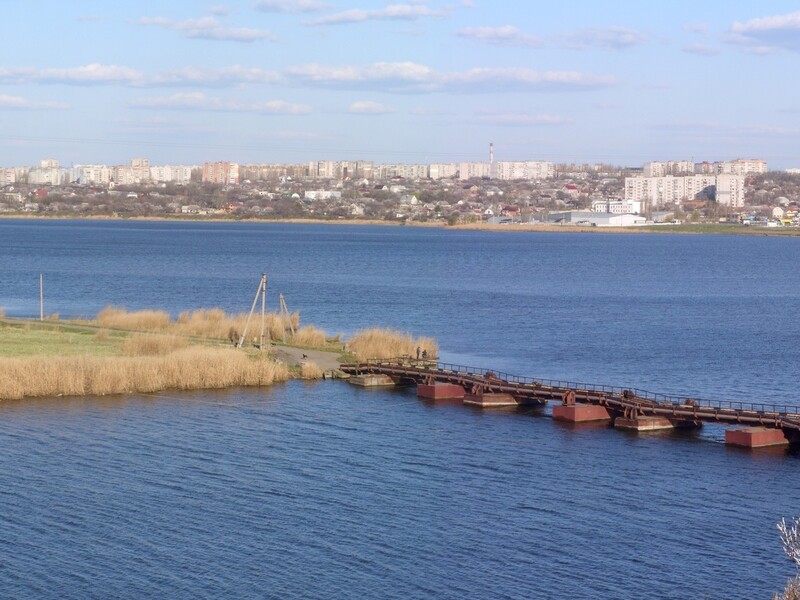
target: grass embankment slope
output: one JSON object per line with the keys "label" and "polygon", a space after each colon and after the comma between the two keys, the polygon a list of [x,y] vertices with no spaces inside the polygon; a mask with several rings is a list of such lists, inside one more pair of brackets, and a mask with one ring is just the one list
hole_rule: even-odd
{"label": "grass embankment slope", "polygon": [[243,348],[235,348],[233,342],[241,337],[247,318],[246,314],[230,315],[219,309],[202,310],[182,313],[175,321],[164,311],[149,310],[132,312],[109,306],[99,313],[96,319],[84,321],[43,321],[4,319],[0,310],[0,400],[40,396],[93,395],[154,392],[169,389],[185,390],[268,385],[291,378],[318,379],[327,371],[336,370],[343,361],[413,355],[418,347],[427,351],[430,358],[439,353],[435,341],[385,329],[362,330],[345,344],[313,326],[299,326],[299,315],[267,314],[265,333],[273,342],[268,351],[258,349],[261,325],[259,318],[251,321]]}
{"label": "grass embankment slope", "polygon": [[618,234],[675,234],[779,236],[791,237],[800,235],[800,228],[792,227],[777,227],[747,226],[736,224],[702,223],[675,225],[648,225],[625,227],[598,227],[570,224],[516,224],[498,225],[483,223],[452,225],[447,229],[501,232],[579,233]]}
{"label": "grass embankment slope", "polygon": [[28,322],[11,324],[6,320],[0,324],[0,400],[42,396],[94,395],[154,392],[169,389],[187,390],[245,386],[264,386],[288,379],[291,371],[285,363],[277,362],[267,353],[238,351],[211,341],[198,341],[167,334],[124,332],[109,332],[104,329],[93,330],[90,325],[64,325],[47,323],[42,326]]}

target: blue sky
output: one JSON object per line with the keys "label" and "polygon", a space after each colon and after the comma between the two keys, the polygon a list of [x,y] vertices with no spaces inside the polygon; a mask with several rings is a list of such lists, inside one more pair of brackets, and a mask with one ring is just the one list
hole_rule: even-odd
{"label": "blue sky", "polygon": [[497,160],[543,160],[637,165],[648,160],[766,158],[774,169],[800,165],[800,80],[796,77],[800,48],[800,4],[786,1],[673,1],[661,3],[566,0],[554,3],[501,0],[474,0],[387,2],[376,0],[250,0],[245,2],[0,0],[4,23],[0,57],[0,166],[29,165],[49,156],[62,162],[120,164],[142,155],[157,164],[228,160],[242,162],[303,162],[320,159],[362,159],[383,162],[449,162],[486,159],[488,142],[494,142]]}

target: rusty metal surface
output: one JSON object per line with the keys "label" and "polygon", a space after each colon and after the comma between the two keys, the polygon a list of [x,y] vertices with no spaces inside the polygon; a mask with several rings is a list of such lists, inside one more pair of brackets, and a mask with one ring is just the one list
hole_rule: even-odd
{"label": "rusty metal surface", "polygon": [[629,418],[640,416],[660,416],[690,421],[715,422],[729,424],[756,425],[787,430],[800,434],[800,408],[794,406],[719,400],[711,400],[665,395],[637,389],[525,377],[477,368],[431,361],[418,361],[408,357],[394,359],[375,359],[356,364],[342,365],[341,370],[347,373],[379,373],[418,384],[437,382],[457,384],[474,395],[489,393],[507,393],[519,398],[543,403],[554,400],[570,405],[579,402],[600,405]]}

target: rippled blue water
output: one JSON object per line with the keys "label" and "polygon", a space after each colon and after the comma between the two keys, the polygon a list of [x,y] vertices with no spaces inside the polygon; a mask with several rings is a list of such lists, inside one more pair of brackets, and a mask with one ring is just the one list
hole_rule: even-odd
{"label": "rippled blue water", "polygon": [[[133,597],[150,596],[501,598],[764,598],[780,588],[793,569],[782,555],[774,524],[780,517],[800,514],[800,463],[795,452],[740,452],[721,445],[722,428],[663,435],[628,435],[602,427],[563,428],[535,411],[478,412],[458,405],[420,403],[410,391],[362,391],[341,383],[321,382],[258,390],[15,402],[0,405],[0,595],[14,597]],[[47,312],[91,315],[107,304],[180,310],[216,304],[230,310],[247,310],[262,270],[305,320],[344,333],[377,323],[437,336],[446,359],[523,374],[618,384],[700,396],[797,403],[794,368],[800,358],[800,321],[794,317],[800,296],[800,238],[494,233],[344,226],[0,221],[0,303],[11,316],[38,312],[38,272],[44,272]]]}

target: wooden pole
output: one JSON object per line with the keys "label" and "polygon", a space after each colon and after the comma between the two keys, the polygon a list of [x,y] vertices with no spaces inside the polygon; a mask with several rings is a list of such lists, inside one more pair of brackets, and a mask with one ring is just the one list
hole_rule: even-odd
{"label": "wooden pole", "polygon": [[265,320],[266,322],[265,313],[265,306],[266,292],[267,280],[265,272],[262,276],[262,292],[261,315],[261,328],[260,345],[260,349],[263,353],[265,344]]}
{"label": "wooden pole", "polygon": [[43,275],[40,271],[40,321],[44,321],[43,300]]}
{"label": "wooden pole", "polygon": [[239,341],[236,348],[240,348],[243,346],[244,342],[251,318],[256,307],[258,301],[259,295],[262,291],[262,287],[264,287],[265,282],[266,278],[266,274],[262,272],[262,276],[249,313],[246,321],[245,326]]}

